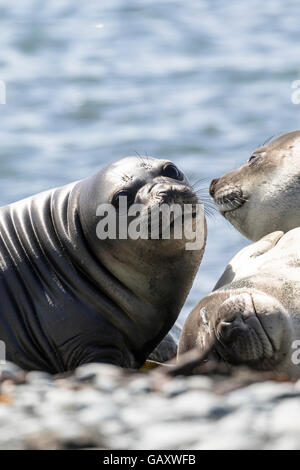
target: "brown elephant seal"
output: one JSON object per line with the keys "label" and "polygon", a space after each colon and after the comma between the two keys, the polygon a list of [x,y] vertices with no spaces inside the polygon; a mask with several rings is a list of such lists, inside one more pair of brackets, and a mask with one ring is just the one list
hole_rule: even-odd
{"label": "brown elephant seal", "polygon": [[284,135],[259,148],[253,152],[248,161],[238,169],[230,172],[219,178],[212,180],[210,187],[210,193],[222,215],[240,232],[251,240],[256,241],[268,233],[279,230],[286,232],[300,225],[300,131],[295,131]]}
{"label": "brown elephant seal", "polygon": [[[146,218],[151,208],[166,204],[198,204],[199,200],[183,173],[171,161],[149,158],[128,157],[112,164],[89,178],[38,194],[0,209],[0,318],[0,339],[6,343],[6,358],[26,369],[44,370],[53,373],[66,371],[88,362],[104,362],[137,369],[164,337],[175,322],[192,284],[203,255],[206,233],[205,217],[201,218],[203,242],[197,249],[187,249],[185,231],[181,239],[165,239],[159,234],[155,239],[127,238],[120,232],[121,222],[118,218],[118,237],[100,237],[99,224],[103,224],[106,214],[100,211],[105,207],[112,208],[116,216],[126,216],[120,212],[121,195],[127,199],[128,213],[136,202],[141,204]],[[192,210],[193,227],[199,223],[200,212]],[[135,218],[131,215],[127,227]]]}
{"label": "brown elephant seal", "polygon": [[243,249],[233,258],[211,294],[203,298],[188,316],[182,331],[179,343],[179,356],[197,346],[202,353],[208,345],[213,344],[212,358],[234,364],[244,364],[258,370],[269,370],[300,378],[300,243],[300,227],[285,233],[275,232],[266,236],[259,241]]}

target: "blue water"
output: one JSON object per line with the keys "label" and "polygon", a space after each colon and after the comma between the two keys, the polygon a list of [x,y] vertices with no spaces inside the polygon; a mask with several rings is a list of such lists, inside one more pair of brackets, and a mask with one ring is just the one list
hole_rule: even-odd
{"label": "blue water", "polygon": [[[172,159],[188,174],[202,179],[216,177],[244,162],[252,151],[269,137],[300,128],[300,106],[291,102],[292,81],[300,79],[300,1],[215,0],[86,0],[82,3],[71,0],[42,1],[24,0],[9,2],[0,0],[1,29],[0,78],[6,82],[6,105],[0,105],[1,120],[0,129],[0,203],[5,204],[39,191],[90,175],[103,165],[118,158],[138,152]],[[209,221],[207,249],[199,273],[181,316],[181,322],[193,305],[204,295],[210,291],[231,257],[248,242],[218,215]]]}

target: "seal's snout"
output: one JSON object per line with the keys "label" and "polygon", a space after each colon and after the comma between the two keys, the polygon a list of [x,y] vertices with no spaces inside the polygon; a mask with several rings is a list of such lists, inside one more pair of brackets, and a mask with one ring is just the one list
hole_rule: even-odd
{"label": "seal's snout", "polygon": [[173,185],[169,186],[163,185],[156,185],[155,192],[154,196],[157,201],[158,199],[160,204],[164,203],[167,204],[195,204],[199,202],[199,201],[195,193],[189,188],[185,186],[179,185]]}
{"label": "seal's snout", "polygon": [[[214,328],[218,344],[216,346],[217,350],[223,358],[235,364],[242,363],[260,364],[263,367],[263,360],[270,360],[274,354],[274,350],[273,343],[268,333],[272,331],[272,322],[265,319],[265,315],[260,313],[262,303],[260,296],[256,295],[256,305],[254,304],[253,295],[247,292],[231,296],[223,302],[219,308]],[[262,301],[265,302],[265,297]]]}
{"label": "seal's snout", "polygon": [[240,297],[235,296],[228,299],[221,305],[219,310],[215,328],[217,338],[219,338],[222,343],[230,343],[235,340],[238,336],[242,334],[247,330],[247,326],[244,322],[243,316],[243,312],[246,308],[247,299]]}
{"label": "seal's snout", "polygon": [[225,174],[225,177],[216,178],[211,181],[209,189],[209,192],[215,203],[218,209],[223,215],[227,212],[231,212],[243,206],[247,199],[244,194],[239,184],[233,181],[228,182]]}
{"label": "seal's snout", "polygon": [[218,210],[222,213],[230,212],[235,210],[243,206],[247,200],[243,193],[241,189],[237,188],[221,188],[218,192],[214,186],[212,191],[214,195],[213,197],[214,201],[217,206]]}
{"label": "seal's snout", "polygon": [[220,322],[217,328],[217,332],[218,336],[223,341],[221,342],[229,343],[235,340],[242,332],[246,330],[246,328],[243,322],[241,317],[238,315],[231,321],[224,321],[224,320]]}

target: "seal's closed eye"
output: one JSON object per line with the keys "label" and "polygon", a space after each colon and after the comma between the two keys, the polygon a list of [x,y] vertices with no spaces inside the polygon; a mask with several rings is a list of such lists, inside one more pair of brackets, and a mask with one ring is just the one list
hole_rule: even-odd
{"label": "seal's closed eye", "polygon": [[249,163],[258,158],[262,155],[260,154],[255,154],[251,155],[252,156],[248,159],[248,163]]}

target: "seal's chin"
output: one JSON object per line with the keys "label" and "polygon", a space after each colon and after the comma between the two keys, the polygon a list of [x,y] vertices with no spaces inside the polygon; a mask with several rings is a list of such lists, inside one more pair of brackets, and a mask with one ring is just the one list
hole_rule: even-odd
{"label": "seal's chin", "polygon": [[221,195],[215,194],[214,201],[220,213],[225,217],[229,214],[229,215],[239,209],[247,202],[247,198],[243,194],[242,190],[238,190],[232,191]]}

